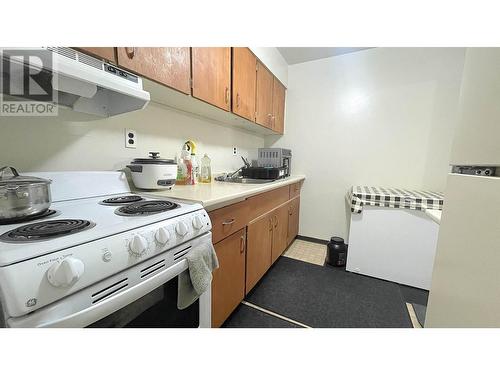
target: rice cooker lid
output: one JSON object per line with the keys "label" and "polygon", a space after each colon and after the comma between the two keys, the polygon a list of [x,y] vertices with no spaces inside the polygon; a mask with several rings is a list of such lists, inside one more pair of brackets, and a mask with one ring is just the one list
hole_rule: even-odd
{"label": "rice cooker lid", "polygon": [[150,152],[149,154],[149,158],[137,158],[133,159],[132,164],[144,164],[163,165],[174,165],[177,163],[172,159],[161,159],[159,156],[159,152]]}

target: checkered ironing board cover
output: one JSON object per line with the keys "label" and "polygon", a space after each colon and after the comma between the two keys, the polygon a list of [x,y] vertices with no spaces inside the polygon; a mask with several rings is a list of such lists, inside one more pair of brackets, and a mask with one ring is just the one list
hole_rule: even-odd
{"label": "checkered ironing board cover", "polygon": [[374,187],[364,186],[353,186],[348,193],[346,197],[351,207],[351,213],[361,213],[364,205],[417,210],[433,209],[442,210],[443,202],[443,194],[439,192],[410,190],[395,188]]}

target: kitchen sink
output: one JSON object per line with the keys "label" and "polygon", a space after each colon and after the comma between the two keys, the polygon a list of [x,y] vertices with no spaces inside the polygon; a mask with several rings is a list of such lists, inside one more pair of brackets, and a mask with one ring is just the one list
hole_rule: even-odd
{"label": "kitchen sink", "polygon": [[223,181],[224,182],[238,183],[247,184],[262,184],[272,182],[275,180],[265,179],[258,179],[239,177],[231,177],[233,178],[228,178]]}

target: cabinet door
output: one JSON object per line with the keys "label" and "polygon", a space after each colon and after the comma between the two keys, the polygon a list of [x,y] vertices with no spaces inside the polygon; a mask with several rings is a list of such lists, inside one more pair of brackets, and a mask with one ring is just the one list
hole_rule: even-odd
{"label": "cabinet door", "polygon": [[256,67],[257,61],[255,55],[247,48],[235,47],[233,50],[233,60],[232,69],[233,73],[232,86],[232,103],[233,113],[237,114],[249,120],[254,121],[255,119],[256,82],[257,78],[256,71]]}
{"label": "cabinet door", "polygon": [[108,61],[116,64],[115,47],[76,47],[75,49],[88,54]]}
{"label": "cabinet door", "polygon": [[256,96],[256,123],[264,126],[272,130],[273,101],[273,92],[274,78],[271,72],[259,61],[257,64],[257,73]]}
{"label": "cabinet door", "polygon": [[231,51],[230,47],[214,47],[196,48],[192,47],[192,95],[197,98],[228,111],[230,110],[230,103],[231,63]]}
{"label": "cabinet door", "polygon": [[120,66],[152,80],[188,94],[190,93],[190,55],[188,47],[162,47],[158,48],[136,47],[117,47],[117,61]]}
{"label": "cabinet door", "polygon": [[220,327],[243,299],[245,294],[245,262],[246,240],[246,233],[244,228],[216,244],[215,249],[219,262],[219,268],[213,271],[212,290],[212,327]]}
{"label": "cabinet door", "polygon": [[272,216],[268,214],[249,224],[247,231],[247,251],[246,274],[246,294],[250,291],[271,266],[271,259],[272,237],[273,225]]}
{"label": "cabinet door", "polygon": [[300,202],[300,195],[290,201],[288,214],[289,214],[288,226],[287,245],[290,245],[298,234],[299,232],[299,224]]}
{"label": "cabinet door", "polygon": [[274,263],[284,251],[288,244],[287,240],[288,240],[289,213],[289,204],[287,203],[273,211],[273,230],[272,253],[272,262]]}
{"label": "cabinet door", "polygon": [[285,88],[278,79],[274,76],[273,87],[273,130],[280,134],[284,134],[284,124],[285,102]]}

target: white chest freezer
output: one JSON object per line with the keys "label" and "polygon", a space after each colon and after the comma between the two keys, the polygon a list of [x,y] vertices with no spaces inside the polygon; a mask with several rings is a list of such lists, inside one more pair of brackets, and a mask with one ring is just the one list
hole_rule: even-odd
{"label": "white chest freezer", "polygon": [[430,286],[439,228],[439,224],[424,212],[427,210],[441,210],[443,202],[443,197],[441,193],[390,188],[359,186],[355,186],[348,194],[348,199],[351,206],[351,218],[348,244],[347,271],[358,273],[423,289],[429,290]]}

